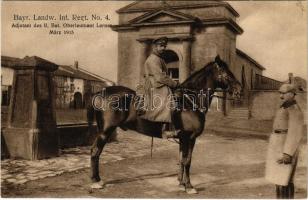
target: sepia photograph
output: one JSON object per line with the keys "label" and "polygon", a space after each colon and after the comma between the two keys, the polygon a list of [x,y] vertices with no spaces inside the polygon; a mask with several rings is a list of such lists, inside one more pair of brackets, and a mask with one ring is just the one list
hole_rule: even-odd
{"label": "sepia photograph", "polygon": [[252,1],[192,0],[86,1],[18,1],[2,0],[1,5],[1,198],[86,198],[203,199],[307,199],[307,70],[308,66],[307,1]]}

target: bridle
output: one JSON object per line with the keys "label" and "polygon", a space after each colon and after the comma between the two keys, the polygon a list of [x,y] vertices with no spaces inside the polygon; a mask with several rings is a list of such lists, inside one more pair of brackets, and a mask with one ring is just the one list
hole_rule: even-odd
{"label": "bridle", "polygon": [[[193,106],[194,103],[194,99],[189,95],[192,95],[196,97],[200,97],[199,96],[203,90],[197,89],[188,88],[184,88],[180,86],[181,87],[176,88],[175,92],[176,94],[176,91],[179,91],[182,96],[189,101]],[[236,100],[236,98],[228,98],[224,95],[222,96],[214,94],[216,92],[223,92],[227,91],[230,87],[228,83],[228,88],[226,89],[214,89],[208,88],[208,89],[206,92],[205,90],[207,98],[211,98],[215,97],[219,99],[230,100]],[[217,69],[218,73],[218,81],[221,82],[225,81],[229,82],[230,79],[227,73],[223,70],[221,66],[219,66],[217,62],[213,62],[214,66]]]}
{"label": "bridle", "polygon": [[[214,62],[216,68],[218,71],[219,72],[218,77],[219,82],[222,82],[223,80],[229,82],[230,79],[227,73],[225,71],[224,73],[222,69],[217,63],[216,61],[215,64]],[[225,96],[213,95],[213,97],[214,97],[227,100],[236,100],[236,98],[226,98]],[[228,88],[223,90],[222,91],[226,91],[229,90],[230,87],[228,83]],[[219,90],[215,89],[214,92],[222,92],[220,91],[222,90]]]}

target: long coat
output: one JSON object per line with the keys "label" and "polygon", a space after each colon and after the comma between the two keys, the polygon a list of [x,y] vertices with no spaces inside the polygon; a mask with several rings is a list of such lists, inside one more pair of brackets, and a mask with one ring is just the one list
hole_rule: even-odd
{"label": "long coat", "polygon": [[[298,149],[301,140],[303,136],[303,113],[299,107],[296,103],[286,107],[282,107],[277,110],[274,121],[273,126],[273,132],[270,137],[267,155],[265,177],[268,181],[274,184],[279,185],[286,186],[293,181],[293,177],[296,169],[296,165],[298,156]],[[292,164],[278,164],[277,160],[282,157],[283,153],[285,153],[292,156]],[[282,133],[274,133],[276,132],[280,132]]]}
{"label": "long coat", "polygon": [[172,109],[174,106],[174,101],[172,96],[172,92],[170,88],[176,88],[177,82],[171,79],[167,74],[167,68],[165,63],[163,59],[153,52],[147,59],[144,65],[145,72],[144,77],[144,86],[146,94],[145,95],[145,101],[146,113],[140,117],[151,121],[164,122],[171,122],[171,117]]}

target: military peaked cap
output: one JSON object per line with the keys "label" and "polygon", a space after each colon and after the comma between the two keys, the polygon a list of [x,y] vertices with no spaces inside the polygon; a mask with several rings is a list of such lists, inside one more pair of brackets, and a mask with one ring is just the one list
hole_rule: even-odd
{"label": "military peaked cap", "polygon": [[154,40],[153,39],[153,44],[156,44],[167,45],[168,41],[168,38],[166,37],[162,37],[158,38]]}

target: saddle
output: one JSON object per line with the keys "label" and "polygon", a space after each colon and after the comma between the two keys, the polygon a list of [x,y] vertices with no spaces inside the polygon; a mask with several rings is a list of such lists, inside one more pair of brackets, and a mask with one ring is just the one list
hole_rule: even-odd
{"label": "saddle", "polygon": [[187,110],[191,110],[195,109],[199,107],[199,96],[198,92],[187,88],[178,88],[174,90],[174,94],[176,103],[176,110],[178,111]]}
{"label": "saddle", "polygon": [[[174,97],[175,103],[175,112],[179,112],[185,109],[186,110],[192,110],[198,108],[199,104],[199,96],[198,92],[187,88],[183,88],[179,87],[173,90],[172,90]],[[142,85],[138,85],[136,89],[136,100],[135,98],[136,103],[136,107],[137,115],[140,116],[144,115],[146,111],[145,101],[146,91],[144,86]]]}

